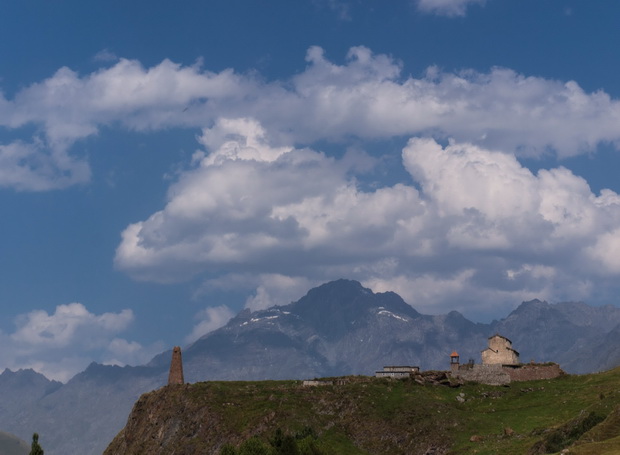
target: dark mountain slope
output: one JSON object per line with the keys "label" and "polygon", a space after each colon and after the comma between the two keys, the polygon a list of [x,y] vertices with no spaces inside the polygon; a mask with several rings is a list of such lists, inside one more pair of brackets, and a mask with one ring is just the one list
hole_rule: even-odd
{"label": "dark mountain slope", "polygon": [[0,455],[28,455],[30,452],[30,445],[24,441],[13,435],[2,431],[0,431]]}
{"label": "dark mountain slope", "polygon": [[456,311],[444,316],[423,316],[406,303],[395,293],[374,293],[351,280],[337,280],[312,289],[297,302],[251,313],[247,311],[241,313],[224,327],[204,336],[185,351],[186,373],[191,382],[205,378],[222,379],[282,379],[351,374],[371,374],[385,364],[415,364],[427,369],[447,368],[451,350],[459,348],[465,356],[474,357],[485,342],[489,329],[488,325],[471,323]]}
{"label": "dark mountain slope", "polygon": [[[106,442],[118,432],[119,424],[125,420],[132,404],[131,399],[135,400],[144,392],[165,385],[164,370],[155,368],[106,366],[93,363],[83,372],[77,375],[64,385],[55,381],[49,381],[43,376],[30,370],[21,370],[16,373],[5,372],[0,377],[0,393],[4,397],[11,394],[13,402],[20,402],[12,412],[4,408],[0,410],[0,427],[26,440],[30,440],[34,432],[38,432],[46,455],[79,453],[88,454],[100,454],[105,446]],[[7,387],[7,382],[15,382],[14,387]],[[1,379],[7,374],[11,381]]]}
{"label": "dark mountain slope", "polygon": [[[561,364],[566,371],[574,373],[585,373],[619,365],[608,363],[607,347],[615,345],[613,340],[605,341],[609,334],[613,338],[612,330],[620,324],[620,309],[609,305],[600,307],[591,307],[582,303],[571,302],[552,304],[538,300],[524,302],[506,318],[495,324],[493,330],[506,336],[512,340],[515,347],[521,354],[521,361],[526,362],[533,359],[537,361],[553,361]],[[620,362],[620,354],[614,357]]]}

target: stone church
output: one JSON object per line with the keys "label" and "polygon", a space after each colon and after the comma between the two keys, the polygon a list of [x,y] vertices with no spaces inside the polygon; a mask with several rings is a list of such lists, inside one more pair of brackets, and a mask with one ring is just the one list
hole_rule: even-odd
{"label": "stone church", "polygon": [[519,354],[516,350],[512,348],[512,342],[507,338],[498,334],[496,334],[488,338],[488,348],[482,351],[481,356],[483,365],[519,365]]}
{"label": "stone church", "polygon": [[488,338],[488,348],[481,352],[482,364],[474,364],[473,360],[464,365],[460,365],[458,352],[454,351],[450,356],[450,375],[454,378],[459,378],[466,381],[472,381],[492,385],[505,385],[515,381],[525,381],[541,379],[552,379],[565,374],[558,364],[553,363],[537,364],[532,362],[525,364],[519,364],[519,353],[512,346],[512,341],[498,333]]}

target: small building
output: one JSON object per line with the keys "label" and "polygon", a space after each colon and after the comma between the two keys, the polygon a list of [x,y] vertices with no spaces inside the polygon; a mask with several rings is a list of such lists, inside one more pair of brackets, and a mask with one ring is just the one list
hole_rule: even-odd
{"label": "small building", "polygon": [[384,366],[383,370],[376,371],[375,376],[378,378],[383,378],[387,377],[394,378],[407,378],[416,373],[420,370],[418,366]]}
{"label": "small building", "polygon": [[482,351],[482,365],[519,365],[519,352],[512,348],[512,342],[507,338],[498,334],[496,334],[488,338],[488,348]]}

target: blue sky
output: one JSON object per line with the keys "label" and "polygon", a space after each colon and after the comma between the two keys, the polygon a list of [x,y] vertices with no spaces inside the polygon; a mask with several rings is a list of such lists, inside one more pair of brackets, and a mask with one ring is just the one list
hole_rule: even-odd
{"label": "blue sky", "polygon": [[312,286],[341,277],[356,279],[376,291],[395,290],[419,311],[439,315],[455,308],[476,321],[503,317],[524,299],[581,300],[594,305],[618,304],[620,265],[620,126],[619,37],[620,3],[550,0],[313,0],[256,2],[239,0],[135,2],[9,2],[0,16],[0,174],[0,337],[5,348],[0,355],[0,368],[32,368],[65,381],[92,361],[134,365],[175,344],[186,345],[245,307],[257,309],[298,299]]}

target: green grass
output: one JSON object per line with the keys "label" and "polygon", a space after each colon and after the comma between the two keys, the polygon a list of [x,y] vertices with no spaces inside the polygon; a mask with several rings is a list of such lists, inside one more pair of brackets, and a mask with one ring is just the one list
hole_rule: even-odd
{"label": "green grass", "polygon": [[[338,446],[338,453],[365,453],[355,448],[356,443],[372,451],[380,450],[381,441],[356,440],[349,427],[356,424],[355,417],[361,408],[368,427],[404,430],[409,429],[432,440],[439,434],[453,442],[452,453],[502,454],[523,454],[548,432],[574,419],[584,412],[594,412],[606,418],[620,403],[620,396],[617,391],[620,383],[620,370],[614,370],[606,373],[580,376],[567,376],[556,379],[513,383],[507,387],[487,386],[473,383],[457,388],[430,385],[422,386],[412,381],[402,380],[370,379],[341,386],[329,386],[301,389],[294,383],[221,383],[223,397],[234,389],[239,400],[254,399],[244,405],[242,413],[230,411],[231,424],[239,431],[261,416],[270,413],[288,422],[287,430],[296,431],[301,426],[309,424],[321,428],[329,426],[329,421],[338,421],[336,425],[321,435],[321,441],[332,447]],[[620,416],[613,423],[601,424],[596,436],[596,444],[616,445],[610,438],[618,435]],[[317,396],[332,403],[331,410],[321,416],[314,415],[312,406],[299,406],[309,396]],[[469,441],[474,434],[479,437],[477,442]],[[462,396],[465,401],[460,403],[456,396]]]}
{"label": "green grass", "polygon": [[[466,422],[464,431],[459,431],[453,453],[503,454],[524,454],[538,441],[544,438],[545,433],[557,428],[584,413],[594,412],[605,417],[611,414],[620,403],[620,397],[616,391],[620,382],[620,369],[601,374],[578,376],[568,376],[550,380],[513,383],[508,387],[495,388],[496,394],[502,395],[495,398],[487,398],[480,394],[493,389],[480,385],[463,387],[462,391],[469,391],[471,398],[461,405],[468,411],[464,417]],[[611,423],[606,433],[600,432],[601,437],[612,434],[619,422],[615,421],[613,428]],[[482,442],[469,442],[470,434],[476,434],[482,437]],[[505,427],[514,430],[514,434],[508,437],[504,434]],[[591,431],[593,435],[596,428],[603,425],[602,423]]]}
{"label": "green grass", "polygon": [[[317,445],[325,452],[347,455],[391,453],[421,454],[430,447],[441,447],[453,455],[472,454],[527,454],[538,441],[558,442],[557,451],[571,443],[570,453],[585,455],[620,453],[620,368],[604,373],[579,376],[564,376],[556,379],[513,383],[503,388],[470,383],[454,388],[443,385],[421,385],[412,380],[394,380],[365,377],[347,377],[345,384],[302,388],[301,381],[207,382],[153,392],[153,404],[168,400],[171,415],[175,413],[175,407],[183,407],[189,419],[207,409],[211,410],[208,418],[217,423],[219,431],[228,435],[236,446],[252,436],[267,442],[277,427],[289,434],[296,434],[309,427],[318,435]],[[192,444],[204,444],[207,449],[211,435],[193,435]],[[587,416],[600,416],[593,428],[582,422]]]}

